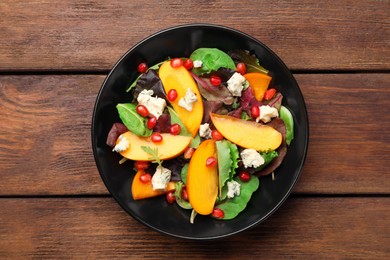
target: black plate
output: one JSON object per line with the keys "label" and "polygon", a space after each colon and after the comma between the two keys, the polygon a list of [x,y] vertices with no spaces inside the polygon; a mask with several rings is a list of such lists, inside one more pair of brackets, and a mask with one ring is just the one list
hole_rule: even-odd
{"label": "black plate", "polygon": [[[140,222],[156,230],[169,235],[184,238],[202,240],[221,238],[235,234],[257,225],[271,215],[286,199],[297,181],[305,159],[308,145],[308,120],[304,100],[300,90],[293,76],[280,58],[261,42],[248,35],[233,29],[220,26],[204,24],[190,24],[167,29],[159,32],[145,39],[129,50],[115,65],[104,82],[97,97],[92,120],[92,143],[95,160],[102,179],[110,193],[123,209]],[[283,104],[291,110],[294,118],[295,126],[295,137],[282,164],[275,172],[276,180],[272,181],[271,176],[261,178],[260,189],[254,193],[250,202],[246,209],[233,220],[227,221],[216,220],[206,216],[197,216],[193,225],[189,221],[191,211],[182,209],[176,205],[171,205],[167,203],[164,196],[134,202],[131,195],[132,169],[130,162],[119,166],[120,155],[113,152],[105,143],[107,134],[114,122],[120,122],[115,106],[118,103],[131,101],[131,96],[125,91],[138,75],[136,68],[139,63],[145,61],[151,65],[165,60],[169,57],[188,57],[192,51],[200,47],[215,47],[225,51],[233,49],[242,49],[254,51],[264,67],[273,72],[275,83],[284,97]]]}

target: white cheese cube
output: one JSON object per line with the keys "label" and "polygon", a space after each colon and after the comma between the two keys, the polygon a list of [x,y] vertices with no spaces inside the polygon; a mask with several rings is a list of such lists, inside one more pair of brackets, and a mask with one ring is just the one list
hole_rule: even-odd
{"label": "white cheese cube", "polygon": [[200,137],[207,138],[205,139],[210,139],[211,137],[211,131],[210,127],[208,123],[204,123],[206,124],[201,124],[199,129],[199,133]]}
{"label": "white cheese cube", "polygon": [[162,114],[166,106],[166,100],[158,97],[153,97],[152,95],[154,94],[153,90],[142,90],[144,91],[140,92],[137,98],[138,103],[145,106],[148,110],[150,114],[154,116],[158,119]]}
{"label": "white cheese cube", "polygon": [[243,86],[246,81],[245,77],[243,77],[240,73],[236,72],[235,72],[227,82],[228,86],[227,87],[233,96],[241,96],[241,93],[244,87],[245,86]]}
{"label": "white cheese cube", "polygon": [[202,67],[203,64],[201,60],[197,60],[193,61],[193,66],[194,68],[198,68]]}
{"label": "white cheese cube", "polygon": [[232,198],[240,195],[240,184],[237,182],[233,180],[228,182],[227,181],[228,193],[227,191],[227,196],[228,198]]}
{"label": "white cheese cube", "polygon": [[252,167],[256,168],[264,164],[264,159],[256,150],[252,149],[245,149],[240,153],[242,161],[245,167],[245,168]]}
{"label": "white cheese cube", "polygon": [[154,174],[151,181],[153,190],[163,190],[165,191],[168,184],[171,178],[171,170],[168,169],[163,167],[158,166],[155,173]]}
{"label": "white cheese cube", "polygon": [[130,146],[130,144],[128,140],[122,135],[121,134],[118,138],[119,141],[115,146],[112,151],[119,152],[117,153],[127,150]]}
{"label": "white cheese cube", "polygon": [[193,104],[198,100],[194,92],[189,88],[188,88],[184,97],[180,98],[178,105],[184,108],[189,111],[192,111],[193,107]]}
{"label": "white cheese cube", "polygon": [[256,122],[259,122],[260,120],[265,123],[267,123],[271,121],[271,118],[277,117],[278,115],[278,111],[276,108],[268,106],[269,105],[263,105],[259,107],[260,111],[260,113],[259,117],[256,118]]}

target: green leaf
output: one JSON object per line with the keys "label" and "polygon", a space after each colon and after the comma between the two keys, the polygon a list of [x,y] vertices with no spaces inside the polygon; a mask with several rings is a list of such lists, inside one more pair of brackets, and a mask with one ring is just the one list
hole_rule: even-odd
{"label": "green leaf", "polygon": [[228,53],[233,60],[237,63],[241,62],[245,63],[247,69],[247,73],[252,72],[258,72],[266,74],[268,74],[269,71],[260,65],[259,60],[255,55],[251,55],[249,51],[245,50],[235,49],[236,50],[232,50]]}
{"label": "green leaf", "polygon": [[279,116],[283,121],[286,127],[286,142],[289,146],[294,137],[294,120],[292,115],[289,109],[283,106],[281,106],[279,112]]}
{"label": "green leaf", "polygon": [[146,125],[146,118],[143,117],[139,115],[136,111],[136,105],[131,103],[121,103],[116,106],[119,116],[123,123],[127,128],[130,131],[139,136],[150,136],[152,132],[152,130],[148,129]]}
{"label": "green leaf", "polygon": [[221,141],[217,141],[216,143],[218,162],[219,184],[219,196],[222,201],[222,189],[227,181],[232,178],[231,177],[231,173],[230,173],[232,166],[233,160],[232,162],[228,141],[222,140]]}
{"label": "green leaf", "polygon": [[274,158],[278,157],[278,155],[277,151],[271,151],[267,152],[263,152],[259,154],[264,158],[264,164],[263,164],[255,169],[257,171],[261,170],[267,166]]}
{"label": "green leaf", "polygon": [[181,178],[184,184],[186,184],[186,180],[187,176],[189,163],[186,163],[181,170]]}
{"label": "green leaf", "polygon": [[236,144],[232,143],[229,141],[227,141],[229,146],[231,159],[232,161],[230,173],[230,179],[232,179],[236,172],[235,171],[238,167],[238,162],[239,158],[240,158],[238,149]]}
{"label": "green leaf", "polygon": [[175,194],[177,204],[182,208],[187,209],[192,209],[192,205],[187,201],[183,199],[181,194],[182,194],[183,183],[181,182],[176,182],[175,185],[175,189],[174,196]]}
{"label": "green leaf", "polygon": [[236,68],[235,64],[231,57],[224,52],[216,48],[198,48],[190,55],[190,59],[194,61],[198,60],[202,61],[202,67],[198,68],[194,68],[192,71],[197,75],[208,73],[212,71],[216,71],[220,68],[226,68],[230,69],[235,70]]}
{"label": "green leaf", "polygon": [[153,163],[158,163],[161,168],[162,166],[162,162],[159,157],[158,152],[158,148],[153,149],[149,146],[141,146],[141,150],[142,148],[147,154],[151,155],[151,158],[149,159],[154,159]]}
{"label": "green leaf", "polygon": [[227,220],[235,218],[237,215],[245,209],[253,193],[258,189],[259,185],[259,179],[255,176],[251,176],[251,179],[247,182],[242,182],[238,176],[233,179],[241,185],[240,194],[239,196],[235,196],[234,198],[226,200],[215,206],[224,211],[224,216],[223,220]]}

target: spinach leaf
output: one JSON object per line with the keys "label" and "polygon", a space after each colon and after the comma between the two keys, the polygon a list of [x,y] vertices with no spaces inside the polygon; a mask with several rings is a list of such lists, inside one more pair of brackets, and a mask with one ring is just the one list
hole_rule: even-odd
{"label": "spinach leaf", "polygon": [[245,209],[253,193],[258,189],[259,185],[259,179],[255,176],[251,176],[251,179],[247,182],[242,182],[238,176],[233,179],[240,184],[240,195],[235,197],[231,199],[228,199],[215,206],[224,211],[224,216],[223,220],[227,220],[235,218],[237,215]]}
{"label": "spinach leaf", "polygon": [[206,73],[210,73],[212,70],[216,71],[220,68],[226,68],[230,69],[235,70],[236,68],[235,64],[231,57],[224,52],[216,48],[198,48],[190,55],[190,59],[194,61],[198,60],[202,61],[202,66],[199,68],[195,68],[191,71],[198,75]]}
{"label": "spinach leaf", "polygon": [[236,49],[228,52],[228,53],[233,60],[237,63],[241,62],[245,63],[247,69],[247,73],[252,72],[258,72],[266,74],[268,74],[269,71],[260,65],[259,60],[255,55],[251,55],[249,51],[245,50]]}
{"label": "spinach leaf", "polygon": [[127,128],[130,131],[139,136],[149,136],[152,134],[152,130],[148,129],[146,125],[146,118],[143,117],[139,115],[136,111],[136,105],[135,105],[131,103],[121,103],[116,106],[116,107],[118,111],[120,119],[121,119],[123,123]]}
{"label": "spinach leaf", "polygon": [[181,174],[180,175],[182,180],[184,184],[186,184],[186,180],[187,176],[189,163],[186,163],[181,170]]}

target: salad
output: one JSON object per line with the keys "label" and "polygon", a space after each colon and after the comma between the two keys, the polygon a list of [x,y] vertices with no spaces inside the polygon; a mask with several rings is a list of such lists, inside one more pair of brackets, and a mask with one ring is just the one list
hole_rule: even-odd
{"label": "salad", "polygon": [[245,209],[253,193],[259,189],[261,176],[272,174],[281,163],[294,136],[294,123],[292,115],[288,108],[282,105],[283,96],[275,85],[272,73],[260,65],[259,59],[249,51],[236,49],[225,52],[215,48],[199,48],[192,52],[190,57],[171,58],[149,67],[144,61],[138,65],[139,76],[126,90],[132,94],[132,100],[116,105],[120,121],[113,124],[108,134],[106,144],[123,157],[118,163],[130,161],[135,172],[131,187],[132,196],[134,200],[146,199],[158,196],[165,196],[167,201],[191,212],[190,222],[193,223],[197,214],[210,216],[217,219],[226,220],[232,219]]}

